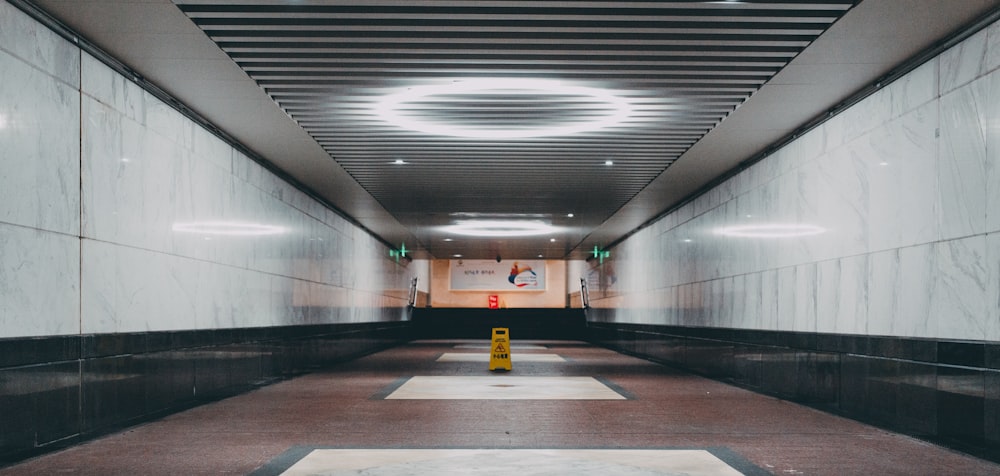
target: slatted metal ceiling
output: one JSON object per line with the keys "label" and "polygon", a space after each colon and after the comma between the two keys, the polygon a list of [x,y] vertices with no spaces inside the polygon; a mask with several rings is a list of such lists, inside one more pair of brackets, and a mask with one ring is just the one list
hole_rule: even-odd
{"label": "slatted metal ceiling", "polygon": [[[456,216],[531,216],[574,228],[553,246],[538,239],[520,240],[521,245],[491,243],[512,255],[561,257],[639,192],[857,2],[850,0],[807,0],[628,2],[559,1],[374,1],[370,2],[236,1],[174,1],[226,53],[372,195],[437,257],[449,257],[450,249],[433,227],[453,221]],[[560,136],[511,139],[461,138],[410,131],[386,122],[372,110],[384,96],[414,87],[451,84],[478,78],[559,80],[567,85],[603,90],[628,102],[631,112],[626,120],[612,127]],[[527,129],[585,121],[606,113],[593,99],[579,94],[548,95],[540,91],[514,94],[470,92],[431,96],[407,104],[408,115],[468,128]]]}

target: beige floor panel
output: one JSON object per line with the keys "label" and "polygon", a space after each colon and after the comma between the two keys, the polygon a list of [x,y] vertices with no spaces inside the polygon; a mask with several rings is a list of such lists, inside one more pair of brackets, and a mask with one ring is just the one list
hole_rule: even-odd
{"label": "beige floor panel", "polygon": [[409,379],[397,389],[386,397],[386,399],[476,400],[625,400],[626,398],[595,378],[589,377],[564,377],[518,376],[499,374],[491,376],[416,376]]}
{"label": "beige floor panel", "polygon": [[[484,362],[488,363],[490,360],[490,353],[444,353],[435,361],[440,362]],[[511,356],[511,362],[566,362],[566,359],[556,354],[519,354],[513,353]]]}
{"label": "beige floor panel", "polygon": [[[511,350],[547,350],[548,346],[533,344],[511,344]],[[492,348],[491,344],[488,343],[484,344],[459,344],[454,346],[455,349],[481,349],[488,350]]]}
{"label": "beige floor panel", "polygon": [[705,450],[594,450],[556,449],[520,449],[506,450],[484,449],[316,449],[281,474],[288,476],[357,474],[388,476],[421,474],[446,475],[550,475],[561,474],[581,476],[598,475],[652,475],[737,476],[743,474]]}

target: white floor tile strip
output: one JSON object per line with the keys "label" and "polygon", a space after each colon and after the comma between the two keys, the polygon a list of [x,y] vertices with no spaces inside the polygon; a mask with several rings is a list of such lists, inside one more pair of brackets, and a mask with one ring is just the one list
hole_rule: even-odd
{"label": "white floor tile strip", "polygon": [[315,449],[281,474],[288,476],[362,474],[376,476],[388,476],[422,474],[445,475],[516,475],[520,476],[570,474],[579,476],[602,475],[620,475],[627,476],[650,475],[733,476],[743,474],[705,450],[597,450],[517,449],[511,450],[475,449]]}
{"label": "white floor tile strip", "polygon": [[[435,361],[440,362],[489,362],[490,358],[490,353],[444,353]],[[511,359],[512,363],[517,362],[567,362],[564,358],[556,354],[523,354],[511,353]]]}
{"label": "white floor tile strip", "polygon": [[[543,345],[529,344],[513,344],[510,346],[512,350],[546,350],[549,348]],[[455,349],[486,349],[488,350],[492,348],[491,344],[487,343],[488,344],[459,344],[454,346]]]}
{"label": "white floor tile strip", "polygon": [[488,376],[416,376],[409,379],[397,389],[385,399],[480,400],[625,400],[626,398],[592,377],[560,377],[514,376],[503,374]]}

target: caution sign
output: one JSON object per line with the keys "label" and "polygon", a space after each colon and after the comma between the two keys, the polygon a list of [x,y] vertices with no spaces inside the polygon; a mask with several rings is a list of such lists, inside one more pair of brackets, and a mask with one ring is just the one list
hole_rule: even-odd
{"label": "caution sign", "polygon": [[489,366],[490,372],[499,369],[512,370],[511,360],[509,351],[510,347],[508,328],[492,328],[492,348]]}

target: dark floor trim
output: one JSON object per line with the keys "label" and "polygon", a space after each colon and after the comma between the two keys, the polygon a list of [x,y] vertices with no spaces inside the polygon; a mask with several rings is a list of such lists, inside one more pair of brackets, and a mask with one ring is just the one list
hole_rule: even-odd
{"label": "dark floor trim", "polygon": [[274,382],[382,350],[409,341],[412,329],[409,321],[389,322],[133,333],[0,339],[0,409],[0,467],[179,411],[248,391]]}
{"label": "dark floor trim", "polygon": [[761,393],[800,403],[832,413],[950,447],[974,456],[1000,462],[1000,343],[993,342],[732,329],[588,322],[588,332],[592,343],[631,355],[699,374]]}

